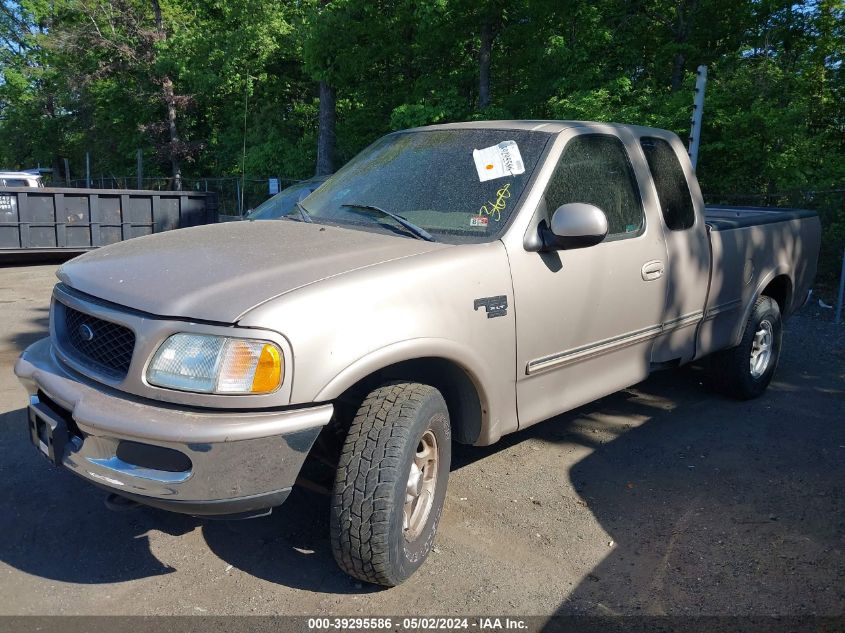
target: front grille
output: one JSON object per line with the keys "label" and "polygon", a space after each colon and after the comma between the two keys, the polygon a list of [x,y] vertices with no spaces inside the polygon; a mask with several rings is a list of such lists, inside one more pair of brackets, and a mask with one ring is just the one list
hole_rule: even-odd
{"label": "front grille", "polygon": [[128,372],[135,344],[135,334],[127,327],[86,314],[60,304],[64,313],[62,338],[67,345],[80,356],[78,360],[104,373],[117,378],[123,378]]}

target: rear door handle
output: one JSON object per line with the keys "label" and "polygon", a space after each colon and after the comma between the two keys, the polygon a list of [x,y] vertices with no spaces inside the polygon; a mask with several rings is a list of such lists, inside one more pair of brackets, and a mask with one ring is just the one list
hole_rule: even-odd
{"label": "rear door handle", "polygon": [[641,271],[642,279],[646,281],[652,281],[660,278],[664,272],[664,265],[662,261],[658,260],[653,260],[643,264]]}

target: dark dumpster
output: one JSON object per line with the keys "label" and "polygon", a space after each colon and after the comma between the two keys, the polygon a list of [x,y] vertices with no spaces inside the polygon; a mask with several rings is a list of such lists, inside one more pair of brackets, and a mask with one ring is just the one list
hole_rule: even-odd
{"label": "dark dumpster", "polygon": [[0,255],[7,254],[78,252],[136,237],[174,229],[218,222],[216,193],[187,191],[160,191],[58,188],[15,188],[0,188]]}

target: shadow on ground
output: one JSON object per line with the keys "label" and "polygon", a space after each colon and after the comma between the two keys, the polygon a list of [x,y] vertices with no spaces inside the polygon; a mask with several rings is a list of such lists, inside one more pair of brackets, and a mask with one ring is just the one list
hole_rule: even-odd
{"label": "shadow on ground", "polygon": [[[832,354],[821,339],[809,340],[798,333],[791,335],[782,367],[768,393],[751,403],[694,398],[695,372],[660,375],[636,388],[637,393],[659,396],[663,379],[675,380],[677,408],[655,413],[644,424],[603,445],[571,468],[570,480],[613,543],[606,557],[561,604],[558,614],[695,615],[841,615],[845,607],[845,385],[841,349]],[[600,406],[604,412],[617,408],[611,397]]]}
{"label": "shadow on ground", "polygon": [[79,583],[111,583],[170,573],[175,570],[164,565],[151,553],[146,533],[154,528],[176,536],[194,530],[198,522],[193,518],[167,513],[140,512],[117,515],[110,514],[103,504],[104,493],[66,471],[59,470],[38,455],[26,437],[25,409],[20,409],[0,415],[0,495],[4,500],[4,511],[0,517],[0,529],[4,536],[0,544],[0,560],[27,573],[60,581]]}
{"label": "shadow on ground", "polygon": [[332,558],[328,538],[328,497],[297,488],[280,511],[266,518],[244,521],[212,521],[146,508],[139,508],[117,513],[108,510],[103,503],[105,493],[67,472],[54,467],[38,455],[25,436],[25,408],[0,415],[0,498],[4,499],[4,512],[0,517],[0,560],[26,573],[58,581],[86,584],[102,584],[126,581],[172,573],[175,569],[161,563],[151,551],[147,534],[153,529],[174,536],[180,536],[199,529],[210,547],[221,559],[252,575],[295,588],[336,593],[365,592],[377,589],[354,583],[337,568]]}
{"label": "shadow on ground", "polygon": [[49,336],[49,321],[50,309],[47,307],[32,309],[33,316],[29,317],[23,324],[24,328],[17,330],[9,336],[4,338],[2,342],[4,346],[12,348],[16,355],[20,353],[30,345],[43,338]]}

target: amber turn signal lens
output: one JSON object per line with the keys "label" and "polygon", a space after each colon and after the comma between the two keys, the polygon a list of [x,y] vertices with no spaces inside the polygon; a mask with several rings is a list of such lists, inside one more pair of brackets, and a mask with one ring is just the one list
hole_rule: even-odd
{"label": "amber turn signal lens", "polygon": [[150,384],[162,387],[202,393],[231,394],[269,393],[277,390],[284,379],[284,359],[281,350],[272,343],[260,340],[200,334],[177,333],[169,337],[157,350],[147,371],[147,378]]}
{"label": "amber turn signal lens", "polygon": [[282,359],[278,349],[274,345],[266,344],[262,348],[255,371],[251,389],[252,393],[265,393],[275,390],[280,385],[281,381],[283,366]]}

